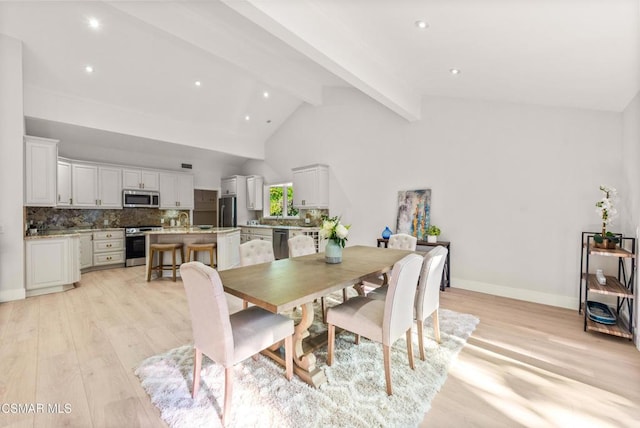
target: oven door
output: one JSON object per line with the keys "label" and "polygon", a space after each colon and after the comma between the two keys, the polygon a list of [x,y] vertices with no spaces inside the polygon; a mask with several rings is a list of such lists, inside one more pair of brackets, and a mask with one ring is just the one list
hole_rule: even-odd
{"label": "oven door", "polygon": [[125,264],[127,267],[134,266],[143,265],[146,263],[146,259],[145,238],[144,234],[139,234],[141,235],[128,236],[125,238],[126,244],[126,248],[125,252],[126,256],[126,260]]}

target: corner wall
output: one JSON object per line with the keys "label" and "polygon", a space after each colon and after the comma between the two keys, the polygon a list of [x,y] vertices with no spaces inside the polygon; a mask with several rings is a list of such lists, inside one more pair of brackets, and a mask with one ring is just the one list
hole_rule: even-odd
{"label": "corner wall", "polygon": [[[625,201],[624,210],[629,214],[625,217],[624,230],[625,234],[640,238],[640,93],[638,93],[625,110],[623,116],[623,163],[622,163],[625,182],[626,197]],[[636,332],[635,343],[640,350],[640,339],[637,334],[640,323],[640,293],[638,289],[638,277],[636,271],[635,284],[635,308],[634,306]],[[640,248],[638,244],[636,249]]]}
{"label": "corner wall", "polygon": [[21,41],[0,34],[0,193],[1,197],[0,210],[0,302],[25,298],[24,277],[23,207],[23,189],[24,185],[23,172],[23,139],[24,131],[23,108],[22,51]]}
{"label": "corner wall", "polygon": [[617,113],[444,98],[426,98],[422,105],[423,119],[411,124],[355,90],[334,88],[326,91],[322,107],[303,106],[267,141],[265,163],[251,161],[244,167],[262,171],[268,182],[291,179],[291,168],[318,162],[330,165],[330,211],[352,225],[348,244],[373,245],[385,226],[395,229],[398,190],[432,188],[431,222],[442,228],[442,239],[452,241],[452,286],[548,304],[578,309],[580,231],[599,229],[594,204],[601,197],[598,187],[601,183],[619,186],[621,181],[622,115]]}

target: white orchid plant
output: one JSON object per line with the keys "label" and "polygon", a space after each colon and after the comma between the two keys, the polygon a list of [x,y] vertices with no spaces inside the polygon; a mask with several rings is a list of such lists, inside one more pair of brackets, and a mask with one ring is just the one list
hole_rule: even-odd
{"label": "white orchid plant", "polygon": [[595,204],[596,208],[596,212],[601,217],[603,229],[605,229],[607,224],[611,223],[617,214],[617,210],[615,209],[614,205],[617,195],[617,191],[615,188],[602,185],[598,188],[604,193],[604,197]]}
{"label": "white orchid plant", "polygon": [[323,223],[322,228],[319,233],[321,237],[325,239],[332,240],[343,248],[344,248],[346,243],[349,229],[351,225],[343,225],[340,221],[340,217],[336,216],[331,218],[327,217],[323,218]]}

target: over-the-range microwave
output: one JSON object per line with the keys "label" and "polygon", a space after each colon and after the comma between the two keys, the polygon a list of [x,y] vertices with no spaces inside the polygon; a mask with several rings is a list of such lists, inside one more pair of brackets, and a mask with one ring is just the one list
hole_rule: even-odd
{"label": "over-the-range microwave", "polygon": [[123,190],[123,207],[128,207],[158,208],[160,196],[159,192],[150,191],[128,190]]}

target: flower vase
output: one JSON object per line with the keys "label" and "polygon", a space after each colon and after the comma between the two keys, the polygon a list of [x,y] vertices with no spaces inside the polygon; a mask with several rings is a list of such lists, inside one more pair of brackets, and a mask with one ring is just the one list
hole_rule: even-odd
{"label": "flower vase", "polygon": [[427,235],[427,242],[430,243],[437,243],[437,239],[438,239],[437,235]]}
{"label": "flower vase", "polygon": [[385,239],[389,239],[392,233],[388,227],[389,226],[385,227],[385,228],[382,233],[382,238]]}
{"label": "flower vase", "polygon": [[325,259],[326,263],[331,264],[336,264],[342,262],[342,248],[340,244],[333,240],[329,239],[326,246],[325,251]]}

